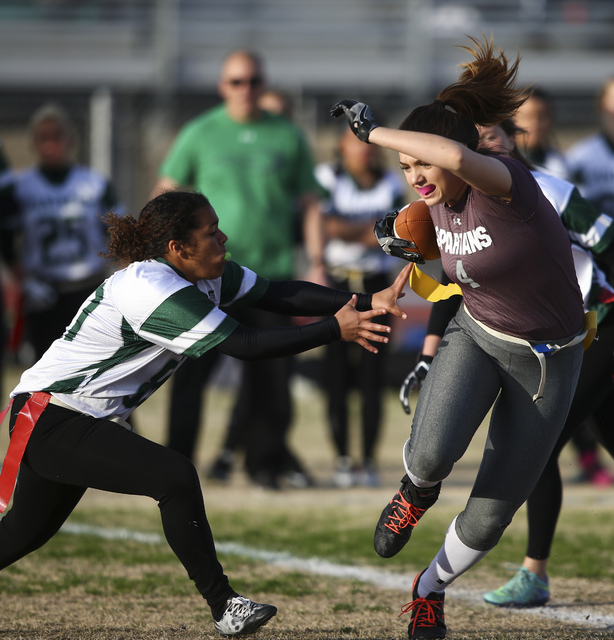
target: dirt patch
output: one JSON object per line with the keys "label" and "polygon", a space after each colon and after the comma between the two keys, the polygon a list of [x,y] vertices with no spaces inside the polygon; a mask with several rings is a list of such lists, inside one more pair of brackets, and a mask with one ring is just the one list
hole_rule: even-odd
{"label": "dirt patch", "polygon": [[[0,628],[0,639],[7,640],[198,640],[219,638],[213,627],[210,616],[199,597],[159,597],[129,596],[100,598],[75,591],[62,596],[43,594],[26,597],[2,596],[4,613]],[[403,602],[398,593],[359,584],[322,578],[318,582],[318,593],[297,598],[277,595],[268,597],[266,593],[252,595],[260,600],[274,602],[280,611],[257,635],[262,640],[331,640],[336,639],[385,640],[407,638],[408,614],[398,619],[397,614]],[[446,604],[449,640],[535,640],[555,638],[559,640],[613,638],[613,633],[533,617],[481,605],[469,605],[451,596]]]}

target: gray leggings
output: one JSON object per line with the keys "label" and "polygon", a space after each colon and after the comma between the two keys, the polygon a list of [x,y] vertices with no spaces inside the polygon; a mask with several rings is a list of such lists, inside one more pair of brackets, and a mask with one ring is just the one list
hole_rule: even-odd
{"label": "gray leggings", "polygon": [[488,333],[473,321],[462,308],[450,323],[421,390],[409,440],[405,443],[404,456],[406,469],[423,480],[438,481],[448,476],[455,462],[461,458],[488,412],[493,407],[484,453],[468,503],[456,520],[456,530],[461,541],[474,550],[487,551],[495,546],[517,510],[526,500],[540,476],[565,422],[577,382],[583,357],[583,343],[565,348],[546,359],[546,383],[542,398],[537,403],[532,400],[540,382],[540,367],[538,359],[528,346],[504,341]]}

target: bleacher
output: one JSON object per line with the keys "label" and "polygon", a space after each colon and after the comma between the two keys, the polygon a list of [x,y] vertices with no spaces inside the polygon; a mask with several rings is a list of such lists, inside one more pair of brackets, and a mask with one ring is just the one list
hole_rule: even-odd
{"label": "bleacher", "polygon": [[[131,208],[141,207],[151,188],[159,162],[180,124],[218,101],[216,86],[221,61],[228,52],[240,46],[261,52],[266,60],[270,84],[293,95],[296,119],[318,151],[327,130],[334,126],[328,113],[331,105],[343,96],[368,101],[385,120],[396,122],[418,103],[433,98],[437,91],[457,77],[457,65],[468,56],[456,45],[466,43],[465,34],[493,34],[497,45],[511,55],[522,54],[520,81],[526,84],[534,82],[553,93],[558,105],[558,121],[561,129],[595,127],[594,96],[600,84],[614,72],[614,0],[32,0],[0,0],[0,134],[16,167],[27,162],[27,145],[23,143],[29,115],[45,100],[57,99],[73,113],[79,127],[82,159],[95,165],[100,157],[111,158],[110,170],[123,198]],[[93,124],[96,113],[105,112],[97,98],[108,92],[112,121]],[[111,129],[104,149],[96,152],[93,131],[103,131]]]}
{"label": "bleacher", "polygon": [[241,45],[264,52],[277,83],[307,91],[365,86],[384,91],[402,84],[406,91],[429,91],[432,83],[442,83],[454,75],[454,63],[463,56],[453,45],[463,40],[463,34],[493,33],[497,44],[507,51],[520,50],[523,56],[523,75],[556,90],[592,89],[612,70],[614,51],[614,2],[608,0],[469,0],[463,1],[417,0],[1,0],[0,5],[0,84],[16,86],[56,86],[91,87],[103,84],[118,88],[161,90],[213,88],[221,59],[227,51]]}

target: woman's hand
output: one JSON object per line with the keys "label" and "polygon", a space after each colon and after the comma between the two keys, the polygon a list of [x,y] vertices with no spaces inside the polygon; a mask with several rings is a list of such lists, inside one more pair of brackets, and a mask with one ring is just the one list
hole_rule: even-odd
{"label": "woman's hand", "polygon": [[340,309],[335,315],[340,328],[342,340],[348,342],[356,342],[367,350],[373,353],[378,353],[377,348],[370,344],[369,340],[376,342],[387,343],[390,339],[385,335],[379,335],[379,333],[389,333],[391,329],[386,325],[375,324],[370,321],[374,317],[387,314],[385,309],[374,309],[370,311],[360,312],[356,310],[357,295],[353,295],[350,301]]}
{"label": "woman's hand", "polygon": [[397,304],[397,300],[405,296],[403,289],[408,280],[410,272],[413,267],[413,263],[410,263],[402,269],[391,286],[372,295],[372,309],[384,309],[385,311],[403,319],[408,317]]}
{"label": "woman's hand", "polygon": [[345,115],[348,121],[350,128],[359,140],[368,143],[370,134],[373,130],[379,126],[375,121],[369,106],[363,103],[352,100],[342,100],[334,105],[331,109],[330,114],[336,118]]}

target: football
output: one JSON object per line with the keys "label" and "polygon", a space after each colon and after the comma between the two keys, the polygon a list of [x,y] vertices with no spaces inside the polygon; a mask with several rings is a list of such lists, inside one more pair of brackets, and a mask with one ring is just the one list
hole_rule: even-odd
{"label": "football", "polygon": [[394,224],[394,230],[396,237],[412,242],[415,244],[418,251],[425,260],[434,260],[440,257],[439,249],[437,244],[435,227],[430,216],[428,205],[423,200],[417,200],[407,205],[400,210]]}

